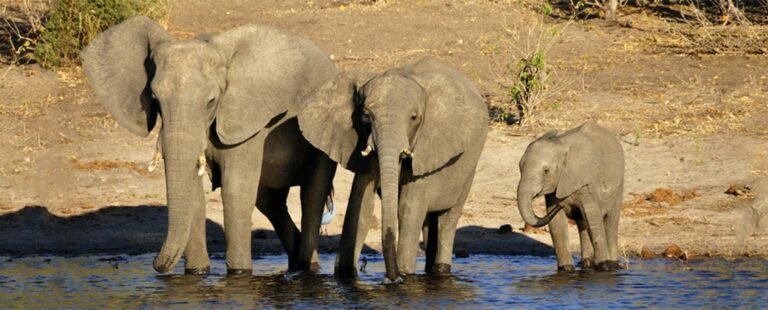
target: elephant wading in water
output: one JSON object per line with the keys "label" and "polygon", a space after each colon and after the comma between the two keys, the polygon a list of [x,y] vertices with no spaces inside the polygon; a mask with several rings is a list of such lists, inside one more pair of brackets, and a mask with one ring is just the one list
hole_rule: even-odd
{"label": "elephant wading in water", "polygon": [[345,73],[326,83],[308,99],[299,115],[299,124],[303,134],[315,147],[323,151],[340,164],[356,173],[345,221],[335,272],[340,276],[355,276],[358,257],[372,216],[375,192],[380,189],[382,204],[382,243],[386,269],[386,282],[401,281],[401,274],[415,273],[420,232],[423,227],[426,246],[426,271],[430,273],[449,272],[456,225],[473,180],[476,166],[486,138],[488,123],[488,110],[478,90],[461,74],[432,58],[425,58],[415,63],[401,68],[392,69],[368,79]]}
{"label": "elephant wading in water", "polygon": [[[614,134],[599,126],[594,121],[588,121],[580,126],[558,135],[556,131],[549,132],[531,143],[527,148],[520,162],[521,177],[519,182],[517,199],[519,211],[524,221],[535,228],[548,224],[556,253],[558,264],[558,270],[574,271],[573,260],[568,249],[567,217],[576,221],[580,237],[582,261],[582,268],[608,271],[620,268],[618,264],[618,228],[623,191],[624,175],[624,160],[623,149]],[[538,217],[532,209],[532,202],[537,196],[545,196],[547,213],[544,217]]]}
{"label": "elephant wading in water", "polygon": [[[200,39],[177,41],[155,22],[145,17],[135,17],[109,29],[96,37],[82,53],[84,69],[98,99],[120,124],[136,135],[148,136],[160,114],[162,125],[159,136],[165,164],[168,212],[168,230],[166,239],[154,262],[157,272],[169,272],[184,253],[186,273],[208,273],[210,266],[205,240],[205,201],[201,177],[207,168],[214,188],[221,186],[227,247],[226,264],[229,273],[249,273],[252,269],[251,242],[251,217],[254,204],[269,218],[289,256],[289,269],[310,269],[317,263],[316,248],[322,211],[337,164],[310,145],[300,133],[293,109],[304,96],[336,75],[337,70],[328,57],[310,41],[264,26],[244,26]],[[289,186],[301,185],[302,219],[301,235],[289,216],[285,203]]]}

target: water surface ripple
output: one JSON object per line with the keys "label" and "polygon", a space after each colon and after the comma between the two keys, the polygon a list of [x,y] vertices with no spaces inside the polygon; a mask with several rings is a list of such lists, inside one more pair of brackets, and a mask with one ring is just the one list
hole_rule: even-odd
{"label": "water surface ripple", "polygon": [[380,285],[384,266],[381,257],[369,257],[367,270],[358,281],[338,281],[332,275],[334,255],[321,255],[322,273],[315,275],[285,273],[287,258],[283,256],[266,256],[254,260],[254,276],[228,277],[224,275],[224,259],[212,259],[213,274],[206,276],[184,276],[180,265],[173,275],[159,275],[152,270],[152,255],[118,257],[98,256],[0,258],[0,304],[4,308],[218,308],[222,307],[283,308],[321,307],[326,308],[474,308],[636,308],[643,307],[666,308],[764,308],[768,306],[768,261],[760,259],[726,260],[715,259],[694,261],[688,263],[664,260],[632,261],[629,269],[613,273],[583,273],[559,274],[554,271],[555,257],[504,256],[480,255],[454,260],[453,275],[444,277],[411,276],[403,284],[395,286]]}

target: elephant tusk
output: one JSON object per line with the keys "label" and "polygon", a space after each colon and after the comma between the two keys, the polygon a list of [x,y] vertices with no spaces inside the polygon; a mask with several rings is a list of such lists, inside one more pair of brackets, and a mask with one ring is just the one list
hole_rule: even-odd
{"label": "elephant tusk", "polygon": [[197,166],[198,166],[198,170],[197,175],[199,176],[203,176],[205,172],[206,168],[206,163],[207,163],[204,152],[203,154],[202,152],[200,156],[198,159]]}
{"label": "elephant tusk", "polygon": [[158,151],[156,151],[152,159],[149,163],[147,167],[148,172],[152,172],[155,170],[159,163],[162,158],[161,153]]}
{"label": "elephant tusk", "polygon": [[413,152],[409,150],[407,148],[402,150],[402,154],[401,156],[404,160],[404,158],[413,157]]}
{"label": "elephant tusk", "polygon": [[161,141],[161,137],[159,134],[158,137],[156,144],[156,149],[154,154],[152,158],[147,167],[148,172],[153,172],[159,164],[159,163],[162,159],[162,154],[161,150],[162,148]]}
{"label": "elephant tusk", "polygon": [[372,146],[371,145],[367,145],[367,147],[363,150],[361,151],[361,155],[364,157],[366,157],[374,150]]}

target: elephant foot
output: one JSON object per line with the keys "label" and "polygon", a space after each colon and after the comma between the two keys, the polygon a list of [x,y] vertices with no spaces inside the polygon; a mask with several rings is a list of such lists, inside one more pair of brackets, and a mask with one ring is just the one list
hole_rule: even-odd
{"label": "elephant foot", "polygon": [[617,262],[619,261],[611,260],[606,261],[606,262],[612,270],[618,270],[625,269]]}
{"label": "elephant foot", "polygon": [[384,279],[382,283],[382,284],[386,285],[393,284],[399,284],[404,282],[403,278],[399,276],[394,280],[392,280],[386,277]]}
{"label": "elephant foot", "polygon": [[190,275],[208,275],[210,272],[210,266],[204,266],[206,267],[196,268],[185,268],[185,274]]}
{"label": "elephant foot", "polygon": [[298,263],[294,271],[300,271],[313,273],[317,273],[319,272],[321,268],[319,263],[318,262],[314,262],[308,263],[304,262],[306,263]]}
{"label": "elephant foot", "polygon": [[579,267],[583,270],[591,270],[595,268],[595,264],[593,260],[591,259],[582,259],[580,263],[579,261]]}
{"label": "elephant foot", "polygon": [[601,271],[612,271],[622,269],[620,265],[619,265],[617,261],[609,260],[606,261],[602,261],[596,265],[596,270]]}
{"label": "elephant foot", "polygon": [[155,258],[153,262],[153,267],[157,272],[162,273],[166,273],[171,272],[178,258],[175,258],[160,254],[158,254]]}
{"label": "elephant foot", "polygon": [[566,265],[558,266],[557,271],[558,269],[558,272],[570,273],[575,271],[575,267],[574,266],[569,264],[570,265]]}
{"label": "elephant foot", "polygon": [[311,263],[309,268],[308,271],[314,273],[318,273],[321,269],[321,267],[319,263],[318,262],[315,262]]}
{"label": "elephant foot", "polygon": [[337,265],[334,271],[335,277],[345,279],[351,279],[357,277],[357,269],[352,265]]}
{"label": "elephant foot", "polygon": [[450,274],[451,272],[451,264],[439,263],[434,265],[431,269],[429,273],[432,275],[441,275]]}
{"label": "elephant foot", "polygon": [[227,275],[230,276],[242,276],[251,275],[252,273],[252,269],[236,269],[228,268],[227,271]]}

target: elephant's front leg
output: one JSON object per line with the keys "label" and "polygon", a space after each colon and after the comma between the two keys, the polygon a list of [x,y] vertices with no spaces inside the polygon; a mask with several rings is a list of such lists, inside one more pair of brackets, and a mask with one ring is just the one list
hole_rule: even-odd
{"label": "elephant's front leg", "polygon": [[204,198],[195,205],[189,206],[192,210],[192,217],[189,240],[184,251],[185,263],[185,274],[203,275],[210,273],[210,263],[206,243],[206,227],[205,229],[206,219],[205,208],[206,206]]}
{"label": "elephant's front leg", "polygon": [[306,184],[301,187],[301,203],[302,207],[301,228],[301,243],[297,263],[298,270],[314,271],[318,271],[320,267],[317,258],[317,251],[320,228],[324,206],[332,187],[332,183],[335,173],[337,164],[328,158],[323,156],[324,158],[317,160]]}
{"label": "elephant's front leg", "polygon": [[295,224],[292,220],[286,204],[286,200],[289,192],[289,188],[275,189],[260,185],[257,200],[257,208],[267,217],[279,238],[288,256],[289,262],[289,270],[296,270],[296,260],[298,256],[298,248],[301,241],[301,234]]}
{"label": "elephant's front leg", "polygon": [[587,270],[594,269],[595,265],[594,256],[594,250],[591,239],[589,233],[588,227],[583,215],[582,214],[582,218],[580,218],[576,221],[579,232],[581,251],[581,261],[580,263],[582,270]]}
{"label": "elephant's front leg", "polygon": [[[565,213],[561,211],[553,217],[548,225],[550,232],[557,259],[558,271],[562,271],[571,272],[575,270],[573,259],[568,248],[568,242],[567,219]],[[556,207],[557,199],[551,194],[545,195],[548,213],[552,209]]]}
{"label": "elephant's front leg", "polygon": [[[225,159],[222,164],[222,196],[224,211],[224,224],[227,247],[226,258],[227,270],[229,274],[250,274],[252,270],[251,240],[252,214],[256,200],[261,172],[263,143],[263,139],[259,141],[251,141],[250,149],[242,147],[229,149],[225,153]],[[259,139],[258,135],[253,139]]]}
{"label": "elephant's front leg", "polygon": [[622,269],[618,262],[619,253],[618,236],[618,230],[621,206],[621,199],[619,198],[605,203],[608,206],[613,206],[607,213],[604,223],[606,231],[608,253],[610,268],[615,270]]}
{"label": "elephant's front leg", "polygon": [[397,259],[399,272],[403,275],[414,274],[416,271],[416,259],[418,252],[418,246],[422,229],[427,213],[427,206],[425,200],[425,194],[424,189],[420,188],[417,181],[409,184],[401,188],[400,199],[398,208],[399,230],[399,237],[397,249]]}
{"label": "elephant's front leg", "polygon": [[335,276],[343,278],[351,278],[357,276],[358,259],[365,241],[373,216],[375,197],[376,195],[374,177],[369,174],[358,173],[354,177],[348,205],[346,211],[340,243],[335,265]]}

